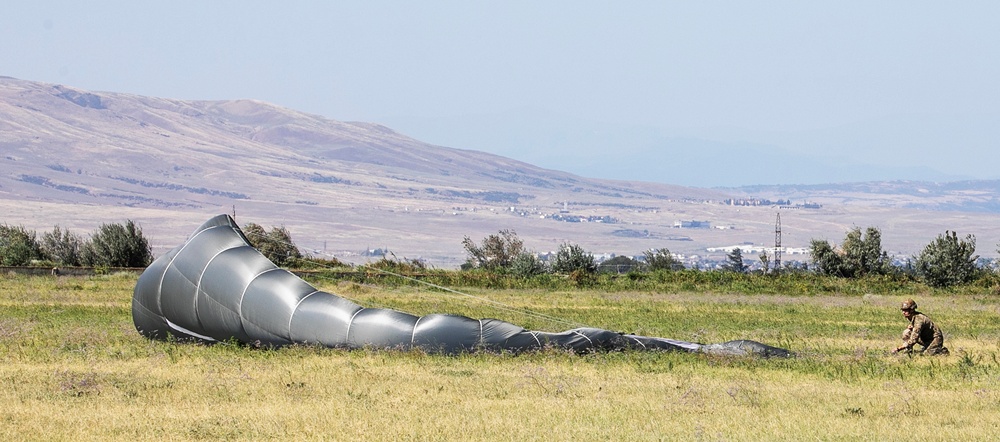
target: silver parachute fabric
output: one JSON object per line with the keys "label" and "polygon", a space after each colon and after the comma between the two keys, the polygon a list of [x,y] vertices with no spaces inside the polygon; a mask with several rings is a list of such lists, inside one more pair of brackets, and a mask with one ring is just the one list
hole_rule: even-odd
{"label": "silver parachute fabric", "polygon": [[548,347],[564,348],[579,352],[631,349],[697,351],[725,354],[753,354],[767,356],[789,356],[786,350],[746,340],[707,345],[660,338],[624,334],[596,328],[579,328],[559,333],[532,331],[498,319],[474,319],[458,315],[432,314],[420,317],[389,309],[363,307],[351,301],[317,289],[290,272],[278,267],[252,247],[233,219],[227,215],[219,215],[202,224],[184,243],[155,260],[140,276],[133,294],[132,310],[135,327],[142,335],[156,339],[175,339],[208,342],[235,340],[250,345],[275,347],[296,344],[346,348],[420,349],[432,353],[450,354],[475,351],[520,352]]}

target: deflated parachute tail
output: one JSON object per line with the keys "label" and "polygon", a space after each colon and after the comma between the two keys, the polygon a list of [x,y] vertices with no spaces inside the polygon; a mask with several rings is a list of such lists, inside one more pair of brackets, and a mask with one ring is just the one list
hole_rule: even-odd
{"label": "deflated parachute tail", "polygon": [[317,289],[286,270],[279,268],[252,247],[233,219],[227,215],[219,215],[202,224],[186,242],[155,260],[139,278],[133,295],[132,310],[135,327],[141,334],[154,339],[180,338],[208,342],[235,340],[247,344],[273,346],[296,344],[322,345],[327,347],[418,349],[430,352],[451,354],[481,350],[519,352],[553,346],[581,352],[631,349],[685,351],[788,357],[786,350],[746,340],[708,345],[658,338],[623,334],[602,329],[580,328],[558,333],[530,331],[510,323],[494,319],[474,319],[457,315],[433,314],[420,317],[389,309],[366,308],[338,296]]}
{"label": "deflated parachute tail", "polygon": [[785,349],[771,346],[754,341],[748,340],[735,340],[717,344],[703,345],[699,351],[710,354],[727,355],[757,355],[767,357],[789,357],[793,354]]}

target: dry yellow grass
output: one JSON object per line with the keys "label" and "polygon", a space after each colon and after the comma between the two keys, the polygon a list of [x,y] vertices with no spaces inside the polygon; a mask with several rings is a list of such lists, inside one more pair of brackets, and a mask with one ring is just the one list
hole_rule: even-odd
{"label": "dry yellow grass", "polygon": [[[990,440],[1000,433],[1000,372],[997,333],[989,321],[998,314],[995,300],[963,296],[925,299],[927,313],[944,318],[953,355],[935,358],[887,355],[903,325],[891,298],[801,297],[682,294],[635,294],[636,303],[626,294],[581,293],[557,295],[572,298],[597,321],[615,321],[622,308],[639,317],[651,331],[675,332],[680,339],[701,335],[711,341],[740,333],[785,340],[800,356],[789,360],[767,360],[670,353],[626,353],[575,355],[554,351],[519,355],[476,354],[451,357],[408,352],[352,351],[298,347],[262,351],[233,345],[207,346],[148,341],[132,330],[129,303],[134,276],[117,275],[91,278],[0,278],[0,440],[635,440],[898,440],[920,434],[924,440]],[[417,295],[414,290],[368,288],[349,295],[375,297],[388,306]],[[545,305],[545,293],[491,293],[506,304]],[[735,318],[736,329],[718,326],[735,311],[774,318],[751,329]],[[697,319],[680,321],[684,313]]]}

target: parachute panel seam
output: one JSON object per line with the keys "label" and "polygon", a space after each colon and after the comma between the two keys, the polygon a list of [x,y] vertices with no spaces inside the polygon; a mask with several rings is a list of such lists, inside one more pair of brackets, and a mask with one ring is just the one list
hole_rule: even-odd
{"label": "parachute panel seam", "polygon": [[200,328],[205,329],[204,324],[200,315],[198,307],[198,301],[201,294],[200,288],[208,267],[213,263],[218,256],[227,251],[234,248],[228,248],[218,252],[210,258],[200,272],[197,283],[195,285],[196,289],[195,290],[194,316]]}
{"label": "parachute panel seam", "polygon": [[367,308],[362,307],[356,311],[351,317],[348,323],[347,327],[347,331],[345,339],[345,346],[350,347],[350,335],[353,328],[353,322],[358,314]]}
{"label": "parachute panel seam", "polygon": [[478,347],[481,348],[485,347],[485,343],[483,327],[483,321],[480,317],[480,319],[478,319],[479,327],[479,342]]}
{"label": "parachute panel seam", "polygon": [[291,329],[293,320],[297,311],[304,300],[315,294],[320,292],[319,290],[315,290],[310,293],[298,300],[298,301],[293,308],[290,315],[287,328],[289,331],[289,339],[291,342]]}
{"label": "parachute panel seam", "polygon": [[588,341],[588,343],[592,346],[594,345],[592,340],[586,335],[577,330],[573,330],[573,334],[574,333],[580,336],[581,336]]}
{"label": "parachute panel seam", "polygon": [[217,342],[217,340],[213,338],[203,335],[197,333],[187,329],[168,320],[166,320],[168,326],[173,329],[198,338],[201,339],[213,342]]}
{"label": "parachute panel seam", "polygon": [[646,351],[647,347],[642,341],[635,337],[626,335],[625,337],[631,339],[636,342],[641,346],[644,351],[645,349]]}
{"label": "parachute panel seam", "polygon": [[411,335],[410,347],[412,348],[414,346],[415,338],[415,334],[420,321],[420,320],[424,318],[424,316],[420,316],[422,317],[418,317],[412,328]]}
{"label": "parachute panel seam", "polygon": [[538,337],[538,333],[534,331],[529,331],[532,337],[535,341],[539,348],[543,348],[543,345]]}
{"label": "parachute panel seam", "polygon": [[240,297],[239,304],[239,314],[241,326],[243,330],[245,336],[250,337],[243,322],[247,321],[243,313],[242,309],[245,298],[246,293],[249,288],[254,282],[258,278],[264,274],[280,269],[276,267],[265,270],[251,277],[245,287],[244,287]]}

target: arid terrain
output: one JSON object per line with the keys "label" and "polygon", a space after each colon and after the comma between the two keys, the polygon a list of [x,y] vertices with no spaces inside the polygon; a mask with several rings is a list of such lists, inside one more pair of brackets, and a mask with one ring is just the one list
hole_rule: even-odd
{"label": "arid terrain", "polygon": [[[187,101],[75,89],[71,87],[0,77],[0,222],[44,232],[57,225],[87,235],[103,223],[137,221],[158,255],[178,244],[202,222],[219,213],[235,214],[237,222],[286,227],[302,250],[360,263],[374,258],[364,255],[370,249],[388,249],[398,258],[421,259],[436,267],[455,268],[466,258],[460,242],[466,235],[476,240],[502,229],[514,229],[530,250],[547,253],[565,242],[577,243],[593,254],[638,255],[651,248],[665,248],[689,256],[725,256],[717,247],[774,247],[778,214],[785,259],[807,259],[797,253],[816,237],[840,242],[849,228],[875,226],[883,231],[883,246],[893,254],[912,255],[946,229],[977,236],[980,256],[994,257],[1000,233],[996,212],[997,182],[937,183],[905,182],[715,189],[691,188],[659,183],[599,180],[546,169],[487,153],[427,144],[374,123],[336,121],[253,100]],[[731,205],[726,199],[789,200],[785,205]],[[707,227],[674,227],[687,221],[707,221]]]}

